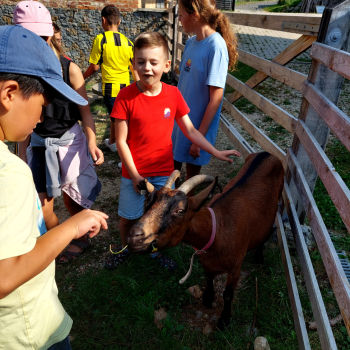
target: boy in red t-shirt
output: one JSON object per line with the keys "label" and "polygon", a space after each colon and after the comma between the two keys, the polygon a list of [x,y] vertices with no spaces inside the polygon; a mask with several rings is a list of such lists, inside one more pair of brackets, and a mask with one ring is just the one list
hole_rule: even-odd
{"label": "boy in red t-shirt", "polygon": [[[134,43],[134,54],[133,65],[141,80],[121,90],[116,99],[112,112],[110,116],[115,119],[116,143],[122,163],[122,174],[118,213],[121,217],[120,222],[120,231],[122,246],[125,247],[130,229],[143,214],[144,197],[136,187],[145,178],[158,189],[163,187],[168,177],[174,170],[171,136],[175,119],[185,136],[202,149],[221,160],[231,162],[229,155],[240,156],[239,152],[233,150],[219,151],[208,142],[205,138],[193,125],[188,116],[189,109],[179,90],[175,87],[160,82],[162,74],[169,71],[171,63],[168,57],[168,50],[167,43],[164,37],[157,32],[139,34]],[[125,260],[129,252],[125,248],[122,253],[109,256],[105,267],[112,269]],[[168,268],[175,266],[168,262]]]}

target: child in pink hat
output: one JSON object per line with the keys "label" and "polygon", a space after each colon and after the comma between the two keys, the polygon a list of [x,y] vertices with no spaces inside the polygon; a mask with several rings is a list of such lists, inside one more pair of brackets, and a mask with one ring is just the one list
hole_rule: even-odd
{"label": "child in pink hat", "polygon": [[26,29],[31,31],[40,36],[50,37],[54,35],[51,17],[50,13],[44,5],[39,2],[30,0],[31,1],[22,1],[17,4],[13,12],[13,16],[14,24],[19,24]]}

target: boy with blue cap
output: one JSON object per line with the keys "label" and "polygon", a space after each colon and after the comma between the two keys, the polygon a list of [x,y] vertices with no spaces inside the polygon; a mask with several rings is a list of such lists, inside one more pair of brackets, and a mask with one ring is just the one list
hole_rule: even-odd
{"label": "boy with blue cap", "polygon": [[52,50],[45,41],[30,31],[17,25],[0,27],[0,349],[12,350],[31,349],[70,349],[68,335],[73,322],[63,308],[58,298],[55,280],[55,258],[67,245],[72,239],[76,239],[89,232],[91,238],[99,232],[101,226],[107,228],[107,215],[98,211],[85,210],[67,220],[62,224],[47,232],[44,223],[40,203],[29,167],[19,158],[10,153],[4,141],[23,141],[41,119],[42,107],[48,105],[50,96],[56,95],[78,104],[85,105],[86,101],[63,81],[60,64]]}

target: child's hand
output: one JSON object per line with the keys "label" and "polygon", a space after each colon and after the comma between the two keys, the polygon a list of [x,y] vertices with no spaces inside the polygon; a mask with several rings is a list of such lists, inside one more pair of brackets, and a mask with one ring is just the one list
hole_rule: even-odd
{"label": "child's hand", "polygon": [[231,163],[234,161],[228,157],[231,155],[234,155],[240,157],[241,155],[238,151],[234,150],[227,150],[225,151],[217,151],[217,154],[216,152],[215,157],[221,160],[226,161],[230,163]]}
{"label": "child's hand", "polygon": [[96,236],[102,226],[103,229],[107,229],[108,227],[106,220],[109,216],[104,213],[99,211],[89,210],[84,210],[75,215],[62,224],[70,225],[74,226],[76,233],[74,239],[78,239],[90,231],[89,238]]}
{"label": "child's hand", "polygon": [[189,153],[191,156],[195,158],[200,157],[200,152],[201,148],[194,144],[192,144],[190,148]]}
{"label": "child's hand", "polygon": [[136,193],[141,193],[139,189],[137,187],[142,180],[143,182],[144,178],[141,176],[140,175],[136,176],[136,177],[132,179],[133,183],[133,186]]}
{"label": "child's hand", "polygon": [[96,144],[94,145],[89,145],[89,151],[92,157],[95,166],[99,166],[99,165],[103,164],[104,160],[104,156],[102,151],[96,146]]}

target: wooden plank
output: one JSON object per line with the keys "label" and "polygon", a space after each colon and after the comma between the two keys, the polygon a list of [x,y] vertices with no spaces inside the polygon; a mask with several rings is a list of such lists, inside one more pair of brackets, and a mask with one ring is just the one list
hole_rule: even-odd
{"label": "wooden plank", "polygon": [[175,60],[177,61],[175,61],[177,65],[180,65],[181,64],[181,60],[177,59]]}
{"label": "wooden plank", "polygon": [[286,153],[282,150],[272,141],[243,114],[225,98],[223,100],[223,104],[225,107],[231,114],[234,118],[253,138],[264,150],[274,155],[282,161],[285,170],[287,166],[286,159]]}
{"label": "wooden plank", "polygon": [[[304,35],[295,41],[284,50],[271,61],[284,66],[285,65],[299,55],[308,49],[317,38],[313,36],[306,36]],[[259,84],[267,78],[268,78],[268,75],[262,72],[258,72],[246,82],[244,83],[252,88],[253,88]],[[232,104],[239,99],[242,95],[237,92],[235,92],[229,96],[228,99]]]}
{"label": "wooden plank", "polygon": [[350,287],[328,232],[309,187],[304,175],[296,158],[296,157],[290,148],[287,153],[287,162],[304,208],[307,214],[308,219],[320,253],[330,282],[339,306],[347,331],[350,337]]}
{"label": "wooden plank", "polygon": [[319,115],[324,121],[331,129],[350,152],[350,118],[344,113],[336,106],[321,92],[311,83],[305,80],[302,91],[303,95],[308,101]]}
{"label": "wooden plank", "polygon": [[320,340],[322,349],[333,350],[337,349],[337,345],[336,345],[327,314],[319,287],[317,281],[313,267],[307,248],[299,221],[287,182],[285,179],[284,189],[282,195],[285,207],[288,215],[295,241],[297,251],[305,282],[314,316],[317,326],[317,330]]}
{"label": "wooden plank", "polygon": [[334,71],[348,79],[350,79],[350,53],[325,45],[321,43],[313,43],[310,54],[311,57]]}
{"label": "wooden plank", "polygon": [[166,39],[171,43],[172,43],[172,38],[166,33],[165,32]]}
{"label": "wooden plank", "polygon": [[172,24],[169,20],[165,20],[167,26],[171,28],[173,28],[173,22]]}
{"label": "wooden plank", "polygon": [[277,213],[275,221],[277,228],[277,232],[278,242],[282,259],[287,285],[289,297],[291,304],[294,321],[294,324],[297,336],[299,348],[304,350],[311,349],[307,332],[301,304],[292,264],[289,252],[287,241],[284,230],[284,226],[282,221],[281,214]]}
{"label": "wooden plank", "polygon": [[350,192],[343,180],[336,171],[323,150],[303,120],[299,120],[296,129],[296,133],[305,151],[327,190],[341,217],[350,234]]}
{"label": "wooden plank", "polygon": [[[291,32],[306,35],[317,36],[318,29],[316,26],[320,26],[322,15],[317,15],[307,14],[307,16],[302,14],[280,13],[245,13],[240,11],[239,13],[222,11],[229,19],[231,24],[274,30]],[[300,25],[300,29],[292,28],[284,28],[284,22],[293,23],[303,24],[312,26],[316,27],[312,31],[303,29],[302,25]]]}
{"label": "wooden plank", "polygon": [[239,57],[239,61],[250,66],[267,75],[278,80],[287,85],[301,92],[301,86],[303,82],[307,79],[307,76],[303,74],[288,68],[281,65],[259,57],[247,52],[237,48],[237,50]]}
{"label": "wooden plank", "polygon": [[237,149],[243,156],[245,160],[250,154],[255,152],[255,151],[249,144],[230,123],[222,114],[220,114],[220,118],[219,125],[222,130],[229,139]]}
{"label": "wooden plank", "polygon": [[293,134],[295,133],[294,129],[297,122],[296,118],[272,102],[268,99],[246,85],[239,80],[228,73],[226,83],[232,87],[238,92],[245,97],[260,109],[280,124],[287,130]]}
{"label": "wooden plank", "polygon": [[183,52],[185,48],[185,45],[184,45],[180,43],[178,41],[176,45],[177,49],[178,49],[182,51]]}

